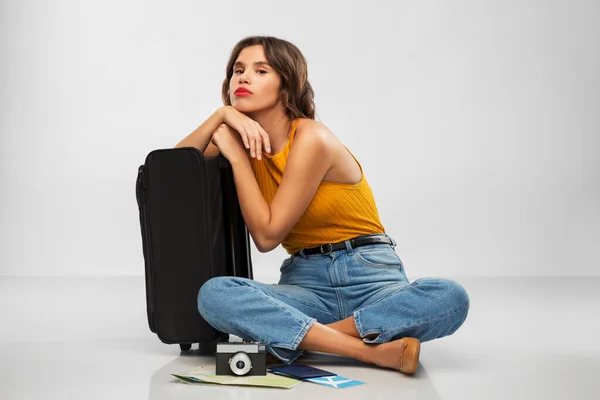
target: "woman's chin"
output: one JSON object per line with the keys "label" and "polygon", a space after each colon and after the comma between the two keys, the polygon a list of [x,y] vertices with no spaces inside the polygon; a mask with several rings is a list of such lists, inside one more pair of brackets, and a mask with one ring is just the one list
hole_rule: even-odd
{"label": "woman's chin", "polygon": [[260,110],[259,108],[247,105],[242,104],[238,101],[232,104],[233,107],[238,111],[246,114],[255,112]]}

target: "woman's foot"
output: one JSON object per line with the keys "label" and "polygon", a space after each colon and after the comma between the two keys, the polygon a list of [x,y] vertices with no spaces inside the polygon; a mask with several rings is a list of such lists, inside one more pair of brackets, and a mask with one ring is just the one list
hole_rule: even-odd
{"label": "woman's foot", "polygon": [[411,375],[416,372],[418,365],[420,350],[420,341],[415,338],[407,337],[377,345],[375,352],[375,358],[374,363],[381,367],[394,369],[404,374]]}

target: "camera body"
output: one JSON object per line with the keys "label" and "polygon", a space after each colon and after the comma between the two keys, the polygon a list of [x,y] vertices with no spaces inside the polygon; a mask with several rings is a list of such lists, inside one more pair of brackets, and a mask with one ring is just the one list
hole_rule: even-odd
{"label": "camera body", "polygon": [[216,375],[251,376],[266,375],[266,348],[265,344],[253,342],[247,343],[239,343],[219,342],[216,348]]}

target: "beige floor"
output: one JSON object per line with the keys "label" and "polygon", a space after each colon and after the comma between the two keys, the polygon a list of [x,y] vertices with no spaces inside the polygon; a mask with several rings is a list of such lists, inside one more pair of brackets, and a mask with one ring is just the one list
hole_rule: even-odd
{"label": "beige floor", "polygon": [[464,285],[471,297],[471,309],[465,324],[452,336],[422,344],[420,369],[415,376],[410,377],[341,357],[319,353],[308,354],[301,362],[333,371],[342,376],[363,381],[365,385],[343,389],[336,389],[303,382],[288,390],[260,388],[187,385],[172,378],[169,373],[188,371],[203,363],[214,362],[214,358],[199,356],[196,351],[181,355],[178,346],[162,344],[148,328],[145,311],[144,277],[9,277],[0,277],[0,400],[43,399],[279,399],[283,398],[374,399],[595,399],[600,398],[600,278],[467,278],[451,277]]}

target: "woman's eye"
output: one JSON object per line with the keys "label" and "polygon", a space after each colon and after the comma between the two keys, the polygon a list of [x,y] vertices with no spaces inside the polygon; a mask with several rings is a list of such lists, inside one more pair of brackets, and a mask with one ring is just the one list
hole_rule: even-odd
{"label": "woman's eye", "polygon": [[[265,70],[259,70],[256,72],[263,73],[267,73],[267,71]],[[235,74],[239,73],[237,72],[242,72],[242,70],[238,69],[239,70],[235,70],[234,73]]]}

